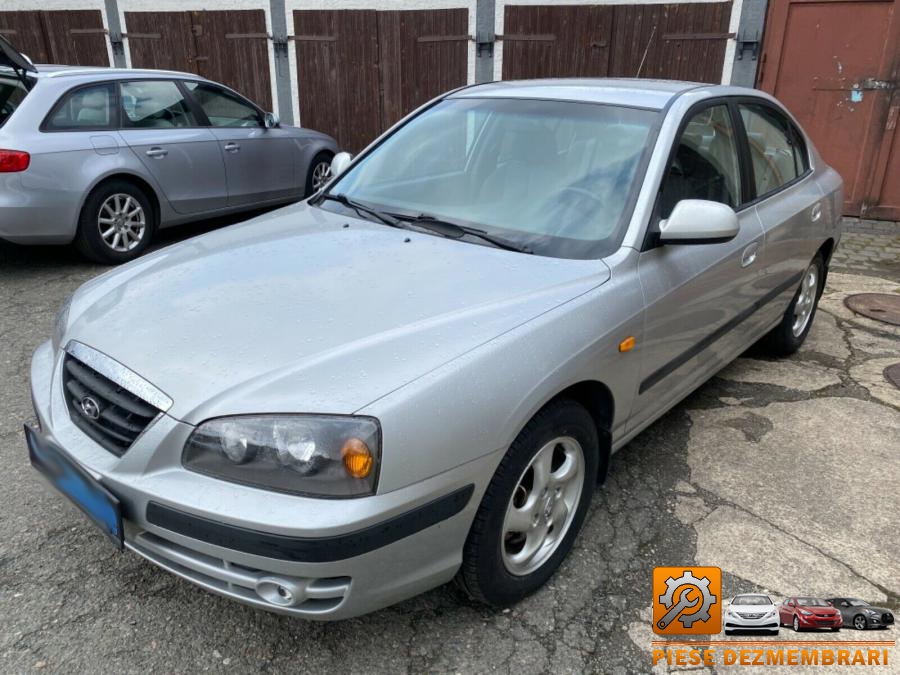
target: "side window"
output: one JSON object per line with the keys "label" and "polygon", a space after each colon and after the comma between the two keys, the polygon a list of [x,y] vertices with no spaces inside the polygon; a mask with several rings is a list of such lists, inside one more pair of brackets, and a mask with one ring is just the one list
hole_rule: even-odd
{"label": "side window", "polygon": [[217,86],[196,82],[185,82],[186,87],[196,102],[203,109],[212,127],[264,127],[264,122],[258,110],[246,101]]}
{"label": "side window", "polygon": [[120,86],[121,107],[124,113],[123,120],[123,128],[178,128],[199,126],[187,102],[175,82],[162,80],[123,82]]}
{"label": "side window", "polygon": [[102,84],[79,88],[66,94],[55,107],[48,118],[44,128],[53,131],[69,130],[76,131],[80,129],[101,129],[114,127],[114,99],[112,85],[108,84]]}
{"label": "side window", "polygon": [[735,208],[741,203],[739,158],[734,129],[727,106],[723,104],[710,106],[693,115],[684,129],[663,183],[661,194],[660,214],[662,218],[667,218],[678,202],[685,199],[700,199],[720,202]]}
{"label": "side window", "polygon": [[[796,148],[793,142],[793,133],[787,119],[771,107],[765,105],[749,104],[741,104],[739,108],[747,135],[757,196],[762,197],[794,179],[805,170],[805,160],[802,149]],[[801,159],[804,163],[797,162]]]}

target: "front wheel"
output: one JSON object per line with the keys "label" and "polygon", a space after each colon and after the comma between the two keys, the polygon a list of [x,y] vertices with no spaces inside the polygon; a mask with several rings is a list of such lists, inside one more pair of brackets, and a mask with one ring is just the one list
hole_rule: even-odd
{"label": "front wheel", "polygon": [[305,186],[305,196],[308,196],[316,192],[326,185],[332,176],[331,171],[331,161],[333,156],[330,152],[324,151],[316,155],[310,165]]}
{"label": "front wheel", "polygon": [[798,617],[794,615],[793,622],[793,630],[796,632],[800,632],[801,630]]}
{"label": "front wheel", "polygon": [[823,289],[825,273],[824,260],[819,252],[802,275],[800,285],[792,301],[782,318],[781,322],[761,340],[766,350],[776,356],[787,356],[797,351],[804,341],[809,332],[813,322],[819,298]]}
{"label": "front wheel", "polygon": [[81,253],[92,260],[106,264],[120,264],[131,260],[141,255],[149,245],[155,226],[154,215],[149,198],[139,187],[127,181],[113,180],[98,186],[87,198],[80,214],[75,244]]}
{"label": "front wheel", "polygon": [[867,621],[865,617],[861,615],[858,615],[854,617],[853,623],[854,627],[858,630],[865,630],[867,627]]}
{"label": "front wheel", "polygon": [[557,569],[572,547],[586,516],[598,470],[599,454],[598,433],[591,416],[583,406],[571,400],[560,400],[549,404],[526,425],[504,456],[485,493],[464,547],[463,563],[456,579],[467,593],[476,600],[497,606],[505,606],[515,603],[542,586]]}

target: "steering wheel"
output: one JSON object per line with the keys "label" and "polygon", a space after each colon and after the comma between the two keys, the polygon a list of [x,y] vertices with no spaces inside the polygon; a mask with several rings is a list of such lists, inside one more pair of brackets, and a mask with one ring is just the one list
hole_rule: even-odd
{"label": "steering wheel", "polygon": [[[585,198],[593,202],[593,206],[589,207],[590,211],[602,209],[606,206],[606,200],[601,196],[584,188],[570,185],[562,188],[557,194],[561,198],[567,193],[571,193],[581,200]],[[574,212],[577,217],[565,219],[562,225],[556,232],[556,236],[564,236],[564,233],[576,226],[583,226],[585,211],[579,210]],[[571,203],[566,203],[561,199],[565,204],[562,213],[571,212]]]}

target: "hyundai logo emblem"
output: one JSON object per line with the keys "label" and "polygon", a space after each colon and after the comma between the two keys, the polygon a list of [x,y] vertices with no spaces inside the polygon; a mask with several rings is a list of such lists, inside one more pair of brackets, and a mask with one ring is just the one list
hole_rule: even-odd
{"label": "hyundai logo emblem", "polygon": [[80,403],[81,413],[90,419],[95,420],[99,418],[100,412],[100,407],[96,400],[89,396],[87,396],[81,399]]}

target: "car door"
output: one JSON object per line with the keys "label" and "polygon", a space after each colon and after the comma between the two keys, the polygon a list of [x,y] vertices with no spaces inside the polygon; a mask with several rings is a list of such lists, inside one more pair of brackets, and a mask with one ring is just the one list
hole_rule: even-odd
{"label": "car door", "polygon": [[[764,253],[763,229],[753,208],[743,208],[746,193],[734,108],[723,98],[693,106],[686,114],[659,192],[655,219],[639,258],[638,270],[645,301],[645,326],[639,387],[630,428],[637,427],[676,402],[749,344],[748,314],[761,295],[761,259]],[[737,210],[740,230],[737,236],[729,242],[665,245],[653,242],[661,220],[666,219],[681,199],[702,199],[724,203]]]}
{"label": "car door", "polygon": [[300,176],[298,170],[299,142],[288,130],[265,127],[263,113],[255,106],[231,91],[212,83],[188,81],[183,85],[207,119],[210,129],[220,145],[224,158],[228,187],[228,206],[240,206],[302,197],[305,187],[305,175]]}
{"label": "car door", "polygon": [[766,293],[777,293],[785,301],[769,303],[761,312],[771,322],[777,320],[799,284],[800,276],[810,263],[822,237],[818,234],[829,215],[826,210],[826,199],[812,175],[807,149],[802,135],[784,113],[768,100],[747,98],[736,101],[747,143],[748,167],[755,205],[766,236],[766,255],[763,284]]}
{"label": "car door", "polygon": [[175,211],[182,214],[196,214],[226,207],[227,189],[224,162],[216,139],[208,128],[201,126],[175,81],[158,79],[119,82],[119,98],[121,123],[119,133],[124,142],[132,149],[159,186],[167,200]]}

